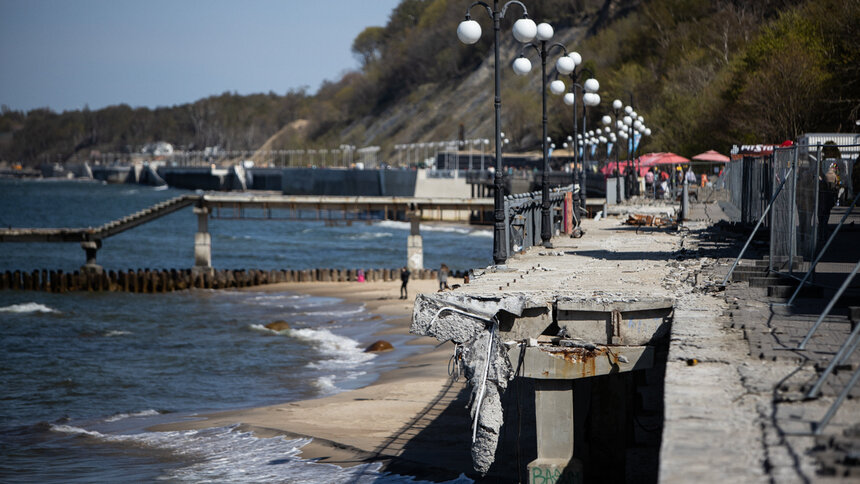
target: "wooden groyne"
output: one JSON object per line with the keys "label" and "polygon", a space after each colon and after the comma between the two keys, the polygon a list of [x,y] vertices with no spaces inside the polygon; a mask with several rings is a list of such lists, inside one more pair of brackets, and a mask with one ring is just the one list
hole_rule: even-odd
{"label": "wooden groyne", "polygon": [[[83,271],[65,272],[61,270],[44,270],[24,271],[6,271],[0,275],[0,290],[27,290],[60,293],[80,291],[101,292],[163,293],[194,288],[207,289],[219,289],[238,288],[289,282],[357,282],[360,269],[315,269],[293,270],[225,270],[195,271],[191,269],[150,270],[144,269],[121,271]],[[400,268],[387,269],[363,269],[366,281],[400,281]],[[411,272],[411,279],[433,279],[437,277],[437,270],[423,269]],[[458,273],[454,273],[453,277],[463,277]]]}

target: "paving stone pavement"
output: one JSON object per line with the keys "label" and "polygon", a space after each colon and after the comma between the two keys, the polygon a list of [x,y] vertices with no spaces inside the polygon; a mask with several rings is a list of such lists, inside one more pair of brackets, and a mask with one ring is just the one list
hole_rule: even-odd
{"label": "paving stone pavement", "polygon": [[[812,314],[772,311],[766,287],[750,287],[748,283],[733,283],[721,290],[719,285],[749,232],[728,223],[711,224],[711,206],[702,221],[687,223],[676,231],[650,228],[636,231],[611,219],[585,225],[589,232],[581,239],[553,238],[554,249],[533,248],[509,260],[506,271],[480,271],[469,286],[475,293],[523,292],[550,297],[562,293],[591,298],[656,296],[674,298],[675,306],[664,385],[664,423],[660,454],[659,481],[665,483],[716,482],[758,483],[831,482],[854,478],[857,466],[851,466],[852,435],[850,427],[860,421],[860,399],[847,399],[820,439],[810,435],[812,424],[823,417],[849,372],[841,371],[829,381],[820,399],[804,400],[804,391],[839,345],[850,327],[838,313],[828,320],[806,352],[787,352],[778,348],[798,342],[814,321]],[[752,245],[753,252],[767,247],[758,241]]]}
{"label": "paving stone pavement", "polygon": [[747,282],[730,284],[724,291],[715,292],[715,283],[721,282],[732,260],[725,257],[725,245],[715,241],[719,227],[703,227],[690,233],[686,253],[672,279],[688,282],[691,295],[677,298],[666,378],[666,413],[660,475],[661,482],[721,482],[732,480],[743,482],[860,482],[860,432],[854,424],[860,423],[860,388],[854,388],[820,438],[810,435],[813,424],[821,419],[856,367],[860,355],[853,355],[846,367],[826,381],[819,399],[805,400],[803,396],[844,341],[851,327],[846,315],[837,313],[827,318],[804,352],[780,350],[798,344],[818,317],[813,306],[827,303],[802,301],[799,312],[772,306],[765,288],[751,288]]}

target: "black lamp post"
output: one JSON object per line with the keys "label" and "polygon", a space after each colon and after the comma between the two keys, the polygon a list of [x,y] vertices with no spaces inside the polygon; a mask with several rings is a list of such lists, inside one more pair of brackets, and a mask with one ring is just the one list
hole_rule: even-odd
{"label": "black lamp post", "polygon": [[494,200],[494,233],[493,259],[495,265],[502,265],[506,262],[507,249],[504,245],[505,237],[504,214],[504,196],[501,127],[500,58],[499,46],[500,42],[500,23],[510,5],[517,4],[523,9],[523,17],[514,22],[513,31],[514,37],[519,41],[525,43],[530,42],[537,35],[537,28],[534,22],[528,18],[528,13],[524,4],[515,0],[508,1],[500,10],[498,0],[494,0],[492,9],[488,4],[481,1],[472,3],[467,9],[464,21],[459,24],[457,34],[460,41],[466,44],[475,44],[481,37],[481,28],[479,23],[471,19],[470,12],[472,8],[479,5],[483,7],[493,20],[494,38],[494,76],[495,148],[496,152],[494,185],[495,189]]}
{"label": "black lamp post", "polygon": [[[599,84],[594,77],[593,72],[586,68],[578,72],[575,67],[581,63],[581,57],[576,51],[567,55],[573,62],[572,69],[566,70],[560,59],[557,68],[560,73],[569,75],[571,79],[570,91],[564,97],[564,102],[572,107],[574,130],[574,135],[578,134],[577,101],[577,87],[582,92],[583,102],[583,129],[586,124],[586,107],[598,105],[600,99],[596,92],[599,88]],[[584,160],[579,160],[577,142],[579,137],[574,137],[574,166],[573,181],[575,185],[578,180],[580,184],[580,199],[581,205],[584,209],[586,203],[587,179]],[[582,85],[578,84],[579,75],[588,72],[589,78]],[[579,165],[579,170],[575,169]]]}
{"label": "black lamp post", "polygon": [[[616,178],[616,203],[620,203],[621,193],[620,183],[621,173],[619,163],[619,154],[620,148],[616,146],[615,155],[615,168],[617,173]],[[615,122],[615,129],[620,129],[621,127],[618,122],[619,111],[622,109],[623,104],[619,99],[614,100],[612,105]]]}
{"label": "black lamp post", "polygon": [[[531,69],[531,62],[524,56],[524,51],[529,47],[533,48],[540,56],[541,60],[542,112],[542,192],[541,215],[541,233],[542,245],[547,248],[552,248],[551,238],[552,234],[552,221],[549,196],[549,167],[547,122],[548,124],[546,95],[547,87],[546,60],[550,51],[554,48],[560,48],[567,55],[566,49],[561,43],[556,43],[546,46],[554,33],[552,27],[546,23],[542,23],[537,26],[537,37],[539,44],[528,44],[524,46],[521,55],[513,64],[514,72],[519,75],[526,75]],[[561,81],[554,81],[553,89],[556,93],[559,88],[555,83]],[[559,92],[564,92],[564,86],[562,82]]]}

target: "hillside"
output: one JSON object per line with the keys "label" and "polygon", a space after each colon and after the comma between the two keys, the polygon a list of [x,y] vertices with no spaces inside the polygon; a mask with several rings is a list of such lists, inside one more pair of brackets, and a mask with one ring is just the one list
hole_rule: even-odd
{"label": "hillside", "polygon": [[[853,131],[860,112],[860,31],[860,0],[765,0],[754,2],[719,0],[534,0],[526,2],[532,19],[551,22],[557,32],[553,40],[579,52],[600,83],[601,106],[589,110],[589,125],[594,127],[616,97],[628,103],[629,93],[654,134],[643,147],[651,151],[673,151],[689,155],[712,148],[726,152],[732,143],[776,143],[809,131]],[[455,0],[402,0],[385,26],[366,28],[351,46],[363,65],[334,82],[325,82],[314,96],[301,91],[243,96],[227,93],[180,106],[153,109],[122,106],[58,113],[43,109],[23,113],[4,109],[0,114],[0,159],[31,164],[88,156],[92,152],[134,152],[147,142],[163,139],[188,150],[217,145],[229,150],[328,148],[345,143],[361,146],[380,145],[391,156],[394,144],[457,139],[462,124],[465,137],[492,138],[492,31],[486,12],[473,8],[473,18],[482,24],[484,35],[476,45],[462,46],[455,33],[468,3]],[[534,149],[540,140],[540,98],[539,59],[530,51],[534,72],[525,78],[514,77],[509,65],[519,54],[520,45],[511,38],[510,25],[520,12],[514,5],[503,23],[503,128],[517,150]],[[549,128],[552,138],[567,136],[572,129],[571,108],[549,96]]]}

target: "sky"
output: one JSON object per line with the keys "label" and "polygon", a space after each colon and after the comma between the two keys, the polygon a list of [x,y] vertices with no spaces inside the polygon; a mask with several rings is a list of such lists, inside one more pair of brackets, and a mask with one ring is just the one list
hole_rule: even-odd
{"label": "sky", "polygon": [[242,94],[274,92],[278,94],[305,87],[313,94],[324,80],[338,80],[343,73],[360,67],[351,50],[352,40],[367,26],[384,26],[398,0],[0,0],[0,103],[16,111],[47,107],[59,112],[87,107],[94,109],[124,103],[136,107],[155,107],[182,104],[227,91]]}

